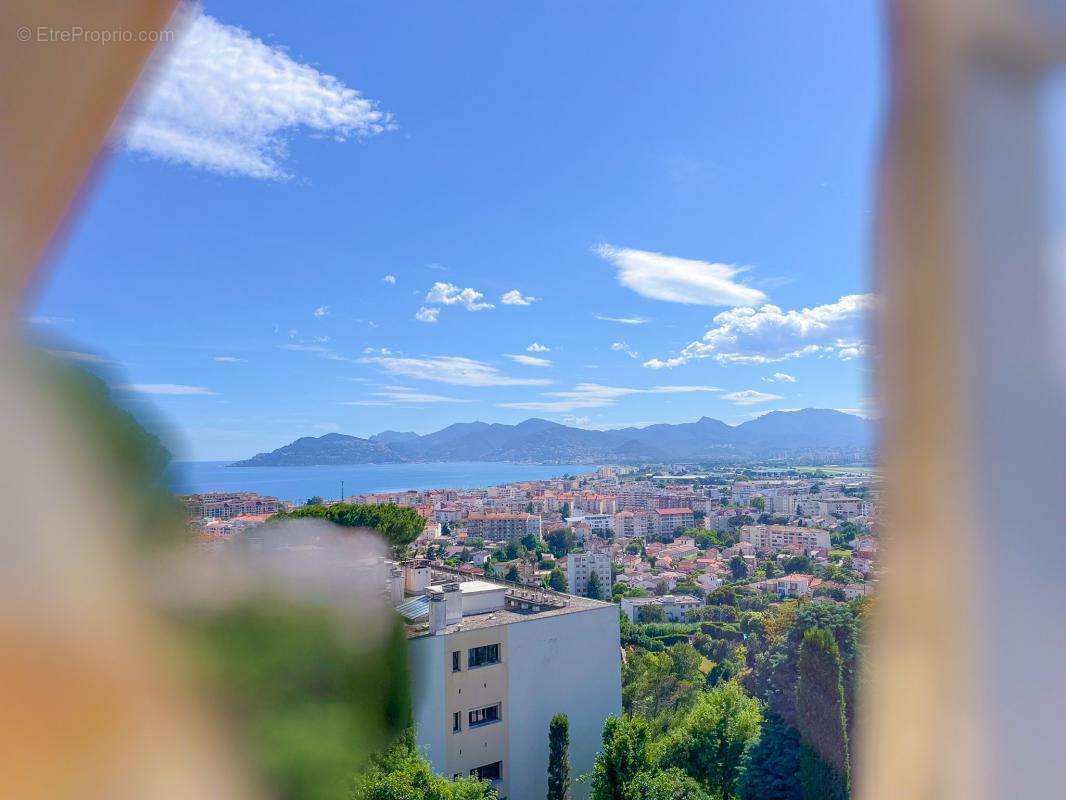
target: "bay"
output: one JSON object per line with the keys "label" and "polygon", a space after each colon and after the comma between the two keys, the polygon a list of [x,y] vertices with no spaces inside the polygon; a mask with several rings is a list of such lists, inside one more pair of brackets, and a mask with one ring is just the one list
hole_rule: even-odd
{"label": "bay", "polygon": [[227,461],[205,462],[172,462],[167,472],[168,484],[173,491],[182,494],[196,493],[250,491],[299,503],[314,495],[329,499],[339,498],[343,480],[345,496],[366,493],[441,488],[469,489],[530,480],[543,480],[568,474],[575,475],[596,471],[596,465],[543,465],[491,462],[462,462],[282,467],[229,467]]}

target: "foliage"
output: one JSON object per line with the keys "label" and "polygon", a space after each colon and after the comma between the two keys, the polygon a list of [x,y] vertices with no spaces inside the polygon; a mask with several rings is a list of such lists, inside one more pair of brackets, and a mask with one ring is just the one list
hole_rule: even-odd
{"label": "foliage", "polygon": [[849,767],[843,679],[843,663],[838,644],[830,631],[816,627],[805,631],[798,657],[798,679],[796,689],[796,709],[803,750],[800,761],[800,777],[805,797],[813,797],[845,800],[849,795]]}
{"label": "foliage", "polygon": [[567,716],[562,713],[556,713],[552,718],[549,725],[549,747],[547,800],[566,800],[569,796],[571,779],[570,775],[569,750],[569,722]]}
{"label": "foliage", "polygon": [[568,528],[561,528],[549,532],[546,538],[547,544],[550,551],[556,558],[563,558],[575,545],[576,539],[572,531]]}
{"label": "foliage", "polygon": [[550,571],[548,579],[548,587],[558,592],[564,593],[568,590],[566,577],[557,565]]}
{"label": "foliage", "polygon": [[306,800],[331,800],[341,795],[362,760],[384,741],[389,741],[410,723],[410,709],[406,639],[398,620],[380,648],[358,646],[340,633],[340,623],[327,612],[259,597],[222,611],[188,613],[179,619],[195,672],[219,699],[220,709],[242,733],[252,761],[266,784],[277,788],[278,796]]}
{"label": "foliage", "polygon": [[662,652],[644,652],[639,650],[630,654],[622,668],[623,708],[627,713],[641,716],[657,723],[660,728],[665,728],[676,713],[690,706],[705,683],[705,677],[700,669],[703,657],[688,643],[678,643],[665,648]]}
{"label": "foliage", "polygon": [[656,769],[639,773],[629,784],[626,790],[626,800],[715,800],[714,796],[707,792],[701,783],[676,767],[662,770]]}
{"label": "foliage", "polygon": [[758,739],[749,744],[742,760],[742,767],[737,786],[738,797],[742,800],[804,800],[798,775],[801,751],[799,734],[776,715],[769,713],[765,717],[761,733]]}
{"label": "foliage", "polygon": [[737,555],[731,558],[729,562],[729,569],[734,580],[739,580],[747,577],[747,566],[744,560],[741,556]]}
{"label": "foliage", "polygon": [[756,496],[751,498],[749,504],[752,508],[757,510],[761,512],[766,510],[766,502],[764,498],[760,496]]}
{"label": "foliage", "polygon": [[594,570],[589,573],[587,581],[586,596],[591,599],[597,600],[601,599],[601,594],[598,574]]}
{"label": "foliage", "polygon": [[713,638],[720,638],[735,641],[742,641],[744,637],[740,630],[739,624],[731,623],[712,622],[701,622],[700,627],[701,632]]}
{"label": "foliage", "polygon": [[649,623],[666,623],[666,618],[665,611],[661,605],[638,606],[636,615],[638,623],[644,624]]}
{"label": "foliage", "polygon": [[814,568],[813,562],[809,556],[804,554],[791,557],[784,560],[783,567],[784,571],[789,574],[794,573],[810,574]]}
{"label": "foliage", "polygon": [[505,580],[509,582],[516,583],[520,581],[520,576],[516,565],[512,564],[509,568],[505,576]]}
{"label": "foliage", "polygon": [[649,723],[643,717],[624,715],[620,717],[608,717],[604,724],[602,735],[602,746],[596,757],[592,771],[587,777],[590,783],[589,800],[629,800],[628,788],[637,776],[652,766],[648,751],[652,733]]}
{"label": "foliage", "polygon": [[744,526],[751,525],[755,522],[754,518],[749,515],[743,514],[740,514],[729,517],[726,521],[730,528],[737,529]]}
{"label": "foliage", "polygon": [[278,512],[270,519],[277,520],[307,518],[320,518],[345,527],[364,527],[376,530],[385,537],[394,552],[398,554],[405,550],[424,530],[425,520],[412,508],[389,504],[374,505],[366,504],[337,503],[328,506],[320,505],[305,506],[289,511]]}
{"label": "foliage", "polygon": [[738,683],[731,681],[719,685],[701,695],[693,707],[656,747],[661,750],[661,764],[665,767],[677,767],[704,784],[706,788],[727,800],[736,796],[736,787],[745,750],[749,744],[757,739],[762,725],[762,712],[759,702],[745,693]]}
{"label": "foliage", "polygon": [[414,746],[412,733],[391,747],[383,754],[374,758],[368,768],[356,777],[349,797],[353,800],[495,800],[496,793],[489,783],[473,777],[465,777],[453,780],[434,774],[426,758]]}

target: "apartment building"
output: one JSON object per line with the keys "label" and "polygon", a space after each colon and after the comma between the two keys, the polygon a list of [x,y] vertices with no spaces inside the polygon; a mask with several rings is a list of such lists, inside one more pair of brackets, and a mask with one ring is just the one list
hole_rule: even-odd
{"label": "apartment building", "polygon": [[[548,725],[556,711],[568,715],[570,726],[572,775],[581,775],[592,768],[605,717],[621,713],[618,610],[610,603],[534,590],[519,590],[480,580],[428,585],[423,595],[404,602],[398,609],[408,621],[409,650],[413,671],[413,706],[417,740],[436,772],[448,775],[477,775],[492,782],[500,796],[515,800],[542,800],[547,791]],[[574,782],[573,800],[587,797],[588,785]]]}
{"label": "apartment building", "polygon": [[615,536],[621,538],[646,537],[655,533],[656,529],[655,524],[658,520],[652,514],[640,511],[623,511],[614,515],[612,519],[612,528]]}
{"label": "apartment building", "polygon": [[532,534],[540,538],[541,532],[541,520],[539,516],[523,513],[473,513],[466,516],[465,523],[469,538],[480,538],[490,541],[506,541]]}
{"label": "apartment building", "polygon": [[750,525],[741,527],[740,541],[751,544],[757,550],[766,551],[798,547],[805,549],[830,547],[830,533],[826,530],[810,527],[775,525]]}
{"label": "apartment building", "polygon": [[292,505],[271,496],[264,496],[251,492],[215,492],[200,494],[186,495],[181,498],[187,517],[195,518],[229,519],[240,516],[253,516],[276,513],[280,510]]}
{"label": "apartment building", "polygon": [[606,552],[584,552],[582,553],[570,553],[567,557],[567,574],[568,590],[570,594],[579,595],[586,595],[588,591],[590,576],[595,575],[601,598],[609,598],[611,594],[611,588],[612,566],[610,554]]}
{"label": "apartment building", "polygon": [[621,609],[630,621],[635,623],[640,621],[640,610],[646,608],[662,608],[665,618],[672,622],[682,622],[687,621],[689,613],[694,609],[700,608],[703,604],[699,599],[686,595],[666,595],[658,597],[645,597],[621,598]]}
{"label": "apartment building", "polygon": [[661,508],[656,511],[658,532],[665,535],[671,535],[678,531],[694,527],[694,512],[689,508],[673,508]]}

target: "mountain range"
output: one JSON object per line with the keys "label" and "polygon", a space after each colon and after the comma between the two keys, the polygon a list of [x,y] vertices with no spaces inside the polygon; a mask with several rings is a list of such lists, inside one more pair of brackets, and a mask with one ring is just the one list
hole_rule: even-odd
{"label": "mountain range", "polygon": [[726,463],[745,460],[802,461],[820,463],[852,462],[870,458],[874,445],[876,422],[830,409],[805,409],[794,411],[774,411],[735,426],[705,416],[691,423],[653,425],[609,430],[587,430],[533,417],[515,425],[479,422],[457,423],[430,434],[387,431],[365,438],[336,433],[301,438],[283,447],[237,462],[230,466],[310,466],[385,463],[472,461],[535,463],[623,463],[691,460]]}

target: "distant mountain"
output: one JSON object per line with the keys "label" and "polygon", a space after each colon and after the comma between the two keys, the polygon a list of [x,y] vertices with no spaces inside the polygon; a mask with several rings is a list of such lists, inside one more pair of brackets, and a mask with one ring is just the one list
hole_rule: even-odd
{"label": "distant mountain", "polygon": [[269,453],[261,453],[233,466],[290,466],[459,461],[499,461],[537,463],[575,463],[646,462],[692,460],[724,463],[747,460],[846,462],[869,458],[874,445],[875,422],[830,409],[806,409],[797,411],[774,411],[734,427],[705,416],[695,422],[609,430],[586,430],[535,418],[513,425],[479,422],[457,423],[431,434],[386,431],[366,439],[334,433],[315,438],[305,437]]}

